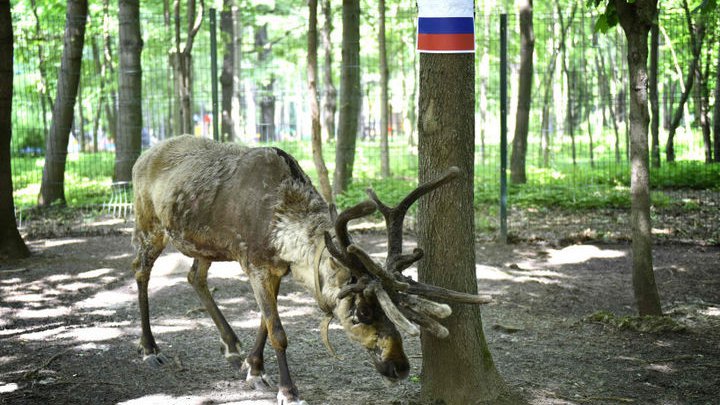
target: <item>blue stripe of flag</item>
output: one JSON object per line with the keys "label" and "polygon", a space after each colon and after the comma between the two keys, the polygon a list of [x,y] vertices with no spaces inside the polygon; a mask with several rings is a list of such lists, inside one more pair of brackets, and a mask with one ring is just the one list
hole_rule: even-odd
{"label": "blue stripe of flag", "polygon": [[418,32],[421,34],[473,34],[474,30],[473,17],[420,17],[418,20]]}

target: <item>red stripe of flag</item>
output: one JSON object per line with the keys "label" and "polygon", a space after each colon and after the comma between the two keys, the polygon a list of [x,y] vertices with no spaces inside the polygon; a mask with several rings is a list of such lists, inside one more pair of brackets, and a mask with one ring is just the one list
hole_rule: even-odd
{"label": "red stripe of flag", "polygon": [[423,51],[474,51],[474,34],[425,34],[419,33],[417,49]]}

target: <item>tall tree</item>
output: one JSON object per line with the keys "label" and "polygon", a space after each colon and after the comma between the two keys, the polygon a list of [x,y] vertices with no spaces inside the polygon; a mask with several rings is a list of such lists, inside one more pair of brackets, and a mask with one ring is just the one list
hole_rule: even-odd
{"label": "tall tree", "polygon": [[340,94],[340,109],[335,162],[334,193],[339,194],[345,191],[350,183],[352,178],[361,99],[362,95],[360,84],[360,0],[343,0],[342,67]]}
{"label": "tall tree", "polygon": [[12,174],[10,147],[12,135],[12,121],[13,73],[13,33],[11,9],[9,0],[0,0],[0,259],[22,258],[29,256],[29,251],[17,229],[13,196]]}
{"label": "tall tree", "polygon": [[333,26],[331,0],[322,0],[322,11],[324,22],[322,33],[322,44],[324,56],[323,73],[324,100],[323,107],[323,125],[326,135],[326,139],[331,140],[335,140],[335,115],[337,108],[337,91],[333,82],[332,68],[333,58],[333,49],[331,37]]}
{"label": "tall tree", "polygon": [[387,178],[391,175],[390,171],[389,152],[388,137],[389,115],[388,111],[389,103],[389,93],[388,88],[389,72],[387,60],[385,24],[385,0],[379,0],[378,5],[378,10],[379,14],[378,21],[378,43],[380,78],[381,103],[380,110],[380,141],[381,163],[381,174],[383,178]]}
{"label": "tall tree", "polygon": [[648,127],[649,123],[648,102],[648,74],[647,70],[648,50],[648,36],[653,23],[657,17],[657,0],[635,0],[630,3],[626,0],[595,0],[595,5],[607,1],[606,8],[597,25],[602,31],[619,22],[627,38],[627,57],[629,74],[630,110],[631,206],[632,242],[632,253],[633,257],[632,276],[635,299],[640,315],[661,315],[660,299],[655,281],[652,258],[652,243],[650,209]]}
{"label": "tall tree", "polygon": [[527,182],[526,171],[526,161],[529,124],[529,118],[532,96],[533,56],[535,39],[533,28],[533,5],[532,0],[517,0],[519,16],[521,43],[521,56],[519,72],[518,97],[515,128],[511,158],[511,181],[515,184],[522,184]]}
{"label": "tall tree", "polygon": [[567,92],[566,113],[566,128],[571,140],[571,148],[573,165],[576,165],[576,147],[574,131],[574,125],[575,121],[574,114],[573,92],[574,82],[572,79],[573,75],[568,66],[567,59],[569,58],[566,43],[567,37],[567,33],[573,22],[569,20],[566,24],[558,3],[555,3],[557,7],[561,33],[560,44],[560,48],[563,54],[561,67],[566,79]]}
{"label": "tall tree", "polygon": [[223,58],[222,72],[220,77],[221,89],[221,139],[224,141],[232,142],[236,139],[234,128],[232,112],[235,79],[235,43],[234,0],[224,0],[220,23],[222,39],[225,48]]}
{"label": "tall tree", "polygon": [[50,131],[46,139],[46,154],[40,193],[38,200],[39,206],[48,206],[54,202],[66,203],[64,192],[64,181],[65,167],[69,137],[73,121],[74,110],[79,83],[86,24],[88,12],[88,0],[68,0],[67,5],[63,52],[56,94]]}
{"label": "tall tree", "polygon": [[309,18],[307,41],[308,50],[307,63],[308,91],[309,89],[311,117],[311,133],[312,141],[313,161],[318,174],[321,193],[327,202],[333,202],[333,197],[327,169],[322,154],[322,143],[320,119],[320,110],[318,93],[317,89],[318,75],[318,65],[317,56],[318,46],[317,16],[318,0],[308,0]]}
{"label": "tall tree", "polygon": [[141,55],[143,44],[140,32],[140,13],[139,0],[119,0],[119,10],[118,14],[120,46],[119,50],[118,123],[116,145],[115,170],[114,178],[115,182],[128,182],[132,180],[132,168],[141,151],[142,115],[142,90],[141,86],[142,80]]}
{"label": "tall tree", "polygon": [[[262,90],[259,94],[260,116],[259,130],[260,134],[260,140],[264,142],[275,140],[275,96],[274,92],[275,78],[274,73],[271,71],[262,84]],[[258,66],[265,66],[270,60],[272,53],[272,44],[269,39],[268,34],[268,24],[265,23],[256,29],[255,36],[255,45],[258,55]]]}
{"label": "tall tree", "polygon": [[[473,53],[447,54],[421,53],[419,77],[419,118],[418,122],[419,182],[423,183],[437,176],[451,166],[458,166],[461,175],[442,190],[419,199],[418,209],[418,244],[425,252],[424,259],[419,262],[419,279],[424,282],[468,293],[476,293],[473,196],[474,148],[475,62]],[[429,403],[465,404],[483,402],[494,403],[505,390],[505,384],[496,369],[483,333],[481,314],[478,307],[452,305],[453,314],[443,322],[450,332],[448,338],[440,339],[427,333],[421,335],[423,361],[421,378],[423,398]]]}

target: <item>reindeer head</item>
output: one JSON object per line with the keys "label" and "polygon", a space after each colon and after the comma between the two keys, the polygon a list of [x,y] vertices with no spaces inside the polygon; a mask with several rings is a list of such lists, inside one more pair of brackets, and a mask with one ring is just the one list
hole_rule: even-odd
{"label": "reindeer head", "polygon": [[[407,195],[396,208],[392,208],[382,203],[372,189],[366,190],[370,199],[349,208],[338,215],[331,209],[335,227],[335,241],[329,233],[325,232],[325,244],[334,261],[350,270],[351,277],[340,290],[335,313],[350,338],[364,346],[372,357],[375,367],[387,380],[394,381],[406,378],[409,372],[409,364],[403,349],[402,338],[398,330],[413,336],[419,335],[419,327],[440,338],[448,337],[449,331],[437,320],[449,316],[452,312],[450,306],[436,301],[478,304],[490,302],[485,297],[457,292],[417,282],[401,273],[423,257],[423,251],[417,247],[411,254],[402,254],[403,222],[408,209],[417,199],[457,177],[460,169],[453,167],[436,179],[421,185]],[[378,263],[364,250],[353,242],[348,233],[347,224],[351,220],[373,214],[378,209],[385,218],[388,242],[387,257],[384,266]],[[323,337],[329,347],[326,329]]]}

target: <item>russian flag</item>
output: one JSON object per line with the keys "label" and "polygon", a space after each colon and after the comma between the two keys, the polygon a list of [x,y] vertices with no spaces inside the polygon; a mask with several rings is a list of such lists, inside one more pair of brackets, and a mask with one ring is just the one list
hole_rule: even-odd
{"label": "russian flag", "polygon": [[418,0],[418,34],[417,50],[421,52],[448,53],[470,53],[475,52],[473,0]]}

